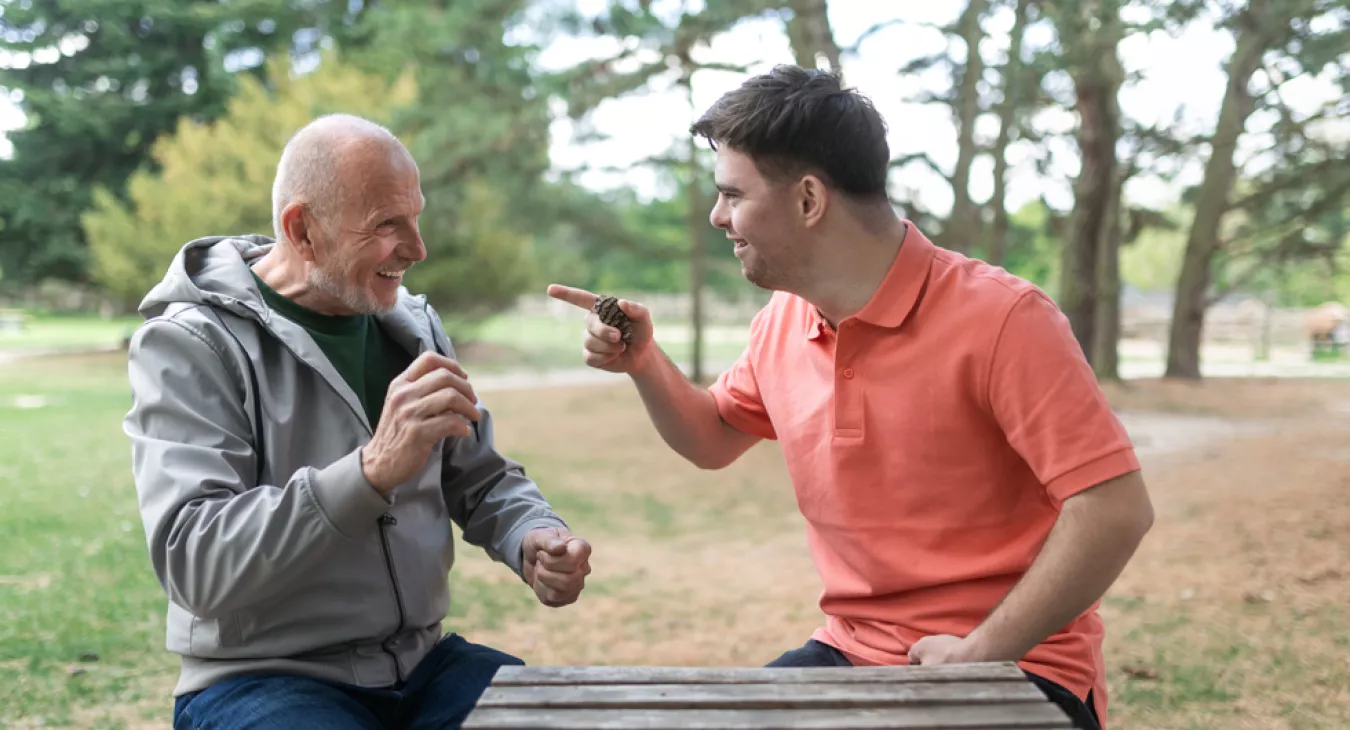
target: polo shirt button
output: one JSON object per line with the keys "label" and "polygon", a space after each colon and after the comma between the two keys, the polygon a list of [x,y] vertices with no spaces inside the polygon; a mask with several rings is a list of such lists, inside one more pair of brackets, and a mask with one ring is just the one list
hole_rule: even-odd
{"label": "polo shirt button", "polygon": [[851,368],[845,368],[842,374],[845,379],[852,379],[854,376],[854,370]]}

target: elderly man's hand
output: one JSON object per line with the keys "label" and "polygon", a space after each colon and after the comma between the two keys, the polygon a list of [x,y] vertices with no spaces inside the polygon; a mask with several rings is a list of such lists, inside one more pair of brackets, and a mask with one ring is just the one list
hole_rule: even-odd
{"label": "elderly man's hand", "polygon": [[544,605],[552,607],[566,606],[576,601],[584,586],[585,577],[591,572],[589,561],[591,546],[584,540],[571,534],[568,530],[561,528],[538,528],[527,533],[522,544],[524,578]]}
{"label": "elderly man's hand", "polygon": [[472,432],[472,423],[480,419],[475,392],[468,383],[468,375],[456,361],[437,353],[428,351],[419,356],[405,371],[393,379],[388,389],[382,416],[371,441],[361,449],[361,462],[363,473],[374,488],[385,495],[423,469],[435,444],[444,438],[469,436]]}

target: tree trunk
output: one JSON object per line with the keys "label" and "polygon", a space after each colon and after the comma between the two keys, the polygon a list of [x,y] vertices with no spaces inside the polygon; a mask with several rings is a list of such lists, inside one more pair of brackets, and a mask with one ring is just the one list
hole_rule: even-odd
{"label": "tree trunk", "polygon": [[820,56],[824,56],[832,71],[841,72],[841,51],[835,39],[829,22],[827,0],[791,0],[789,6],[792,12],[792,17],[787,23],[787,33],[796,64],[804,68],[817,68]]}
{"label": "tree trunk", "polygon": [[1099,381],[1119,381],[1119,345],[1121,326],[1121,311],[1120,307],[1121,287],[1119,268],[1120,247],[1123,238],[1122,215],[1122,196],[1125,177],[1117,174],[1111,197],[1110,206],[1100,235],[1097,262],[1097,296],[1095,314],[1093,347],[1090,361]]}
{"label": "tree trunk", "polygon": [[1275,29],[1262,27],[1269,2],[1254,0],[1242,17],[1235,50],[1229,64],[1229,77],[1195,209],[1195,215],[1188,238],[1182,268],[1178,279],[1169,338],[1165,378],[1199,379],[1203,323],[1214,256],[1219,248],[1220,226],[1229,206],[1229,197],[1235,176],[1235,149],[1254,104],[1248,85],[1270,40],[1266,34]]}
{"label": "tree trunk", "polygon": [[1009,227],[1009,215],[1006,208],[1007,160],[1007,149],[1011,141],[1012,128],[1015,122],[1015,113],[1020,101],[1019,82],[1024,66],[1021,58],[1024,34],[1029,12],[1030,0],[1017,0],[1014,23],[1011,33],[1008,59],[1001,72],[1003,83],[1003,95],[998,110],[1000,129],[992,152],[994,159],[994,188],[990,202],[993,212],[993,226],[986,257],[988,263],[1001,267],[1007,252],[1007,238]]}
{"label": "tree trunk", "polygon": [[[704,317],[702,296],[706,278],[706,257],[704,241],[708,223],[707,212],[703,207],[700,192],[701,174],[697,155],[699,148],[695,135],[688,135],[687,195],[688,199],[688,231],[690,239],[690,251],[691,347],[690,355],[691,361],[689,377],[693,382],[700,383],[703,379],[703,334]],[[692,69],[684,77],[691,109],[695,109],[692,86]]]}
{"label": "tree trunk", "polygon": [[984,35],[980,22],[988,6],[987,0],[968,0],[967,6],[957,22],[957,29],[966,46],[966,59],[959,75],[954,106],[958,131],[958,156],[951,180],[953,195],[953,206],[942,237],[945,246],[958,251],[969,251],[977,238],[980,227],[977,208],[971,198],[969,188],[971,168],[978,152],[975,136],[975,124],[980,111],[978,83],[984,71],[984,65],[978,47]]}
{"label": "tree trunk", "polygon": [[1060,294],[1061,306],[1069,320],[1076,338],[1090,362],[1095,352],[1094,344],[1098,295],[1098,262],[1105,228],[1111,220],[1116,178],[1116,144],[1119,133],[1117,95],[1119,84],[1104,73],[1109,65],[1120,68],[1113,43],[1110,48],[1102,48],[1101,59],[1112,58],[1099,66],[1089,68],[1075,79],[1076,106],[1080,119],[1078,136],[1081,166],[1075,186],[1075,202],[1069,237],[1063,251]]}

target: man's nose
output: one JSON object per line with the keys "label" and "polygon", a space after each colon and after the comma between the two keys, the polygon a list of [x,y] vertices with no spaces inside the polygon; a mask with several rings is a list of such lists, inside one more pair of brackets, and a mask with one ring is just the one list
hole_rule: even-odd
{"label": "man's nose", "polygon": [[421,235],[419,226],[414,224],[411,229],[411,236],[410,240],[405,242],[401,249],[400,255],[404,258],[413,261],[420,262],[426,259],[427,253],[424,241]]}
{"label": "man's nose", "polygon": [[711,210],[709,217],[710,223],[713,227],[721,229],[728,229],[730,225],[729,207],[726,202],[724,196],[719,193],[717,201]]}

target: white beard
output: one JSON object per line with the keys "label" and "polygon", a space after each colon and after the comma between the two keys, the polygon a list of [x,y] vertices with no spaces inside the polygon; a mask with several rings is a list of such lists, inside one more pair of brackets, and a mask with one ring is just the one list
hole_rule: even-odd
{"label": "white beard", "polygon": [[309,283],[317,291],[334,298],[353,311],[364,314],[378,314],[388,311],[389,307],[384,307],[377,301],[364,293],[353,289],[345,285],[340,272],[331,272],[325,267],[316,267],[311,270]]}

